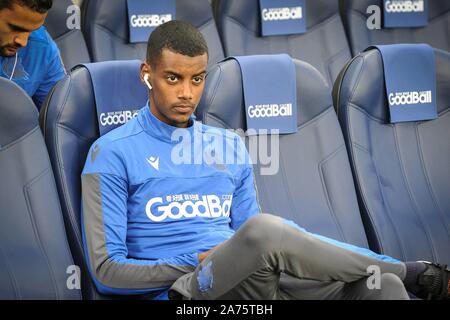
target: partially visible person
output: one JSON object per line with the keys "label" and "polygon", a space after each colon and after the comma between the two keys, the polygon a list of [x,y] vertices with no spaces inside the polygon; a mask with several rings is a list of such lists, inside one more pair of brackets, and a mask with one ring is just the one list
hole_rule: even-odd
{"label": "partially visible person", "polygon": [[25,90],[35,103],[39,110],[52,87],[65,76],[65,70],[57,46],[43,26],[49,10],[52,6],[54,0],[0,0],[0,76],[13,81]]}

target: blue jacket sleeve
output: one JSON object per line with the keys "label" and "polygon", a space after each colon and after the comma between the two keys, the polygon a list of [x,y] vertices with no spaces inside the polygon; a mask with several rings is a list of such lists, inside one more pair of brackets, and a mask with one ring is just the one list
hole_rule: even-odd
{"label": "blue jacket sleeve", "polygon": [[251,217],[261,212],[259,204],[257,198],[257,192],[255,183],[254,178],[253,169],[251,165],[246,165],[244,170],[242,172],[240,180],[237,182],[238,186],[233,194],[233,198],[231,210],[231,227],[236,230]]}
{"label": "blue jacket sleeve", "polygon": [[55,84],[65,76],[65,69],[63,63],[61,59],[59,50],[55,43],[52,41],[50,45],[46,59],[48,63],[47,66],[45,75],[42,81],[33,96],[33,100],[40,111],[40,109],[47,96]]}
{"label": "blue jacket sleeve", "polygon": [[197,254],[173,257],[167,259],[151,260],[133,259],[129,257],[126,244],[127,226],[127,210],[128,188],[125,169],[118,151],[100,144],[95,144],[88,155],[82,177],[82,230],[88,268],[99,291],[105,294],[139,294],[168,288],[175,280],[186,273],[194,270],[194,265],[186,265],[186,261],[198,262]]}

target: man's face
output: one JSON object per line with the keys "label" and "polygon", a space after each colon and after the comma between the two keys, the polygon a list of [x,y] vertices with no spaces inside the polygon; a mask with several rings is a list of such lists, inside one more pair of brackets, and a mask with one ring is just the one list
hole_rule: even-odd
{"label": "man's face", "polygon": [[38,13],[27,7],[13,4],[11,9],[6,9],[0,10],[0,56],[10,57],[15,55],[18,49],[27,45],[29,34],[42,26],[48,13]]}
{"label": "man's face", "polygon": [[142,64],[141,69],[141,79],[144,79],[145,74],[150,74],[149,81],[153,88],[150,94],[150,104],[152,113],[160,120],[172,126],[183,128],[188,126],[190,117],[199,103],[204,87],[208,57],[206,53],[195,57],[192,57],[173,52],[167,49],[163,49],[160,58],[155,62],[153,67],[147,64]]}

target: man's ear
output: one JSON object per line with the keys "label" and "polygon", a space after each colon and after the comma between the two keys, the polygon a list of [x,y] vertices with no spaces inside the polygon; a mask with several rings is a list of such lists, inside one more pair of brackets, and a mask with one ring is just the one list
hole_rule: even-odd
{"label": "man's ear", "polygon": [[141,81],[145,84],[145,77],[148,73],[149,77],[148,81],[151,83],[151,76],[152,72],[151,67],[145,62],[141,64],[140,69],[140,77]]}

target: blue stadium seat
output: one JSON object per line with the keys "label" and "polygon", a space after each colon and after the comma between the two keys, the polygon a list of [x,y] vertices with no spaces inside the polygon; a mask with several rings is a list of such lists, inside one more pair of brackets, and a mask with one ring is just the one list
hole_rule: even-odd
{"label": "blue stadium seat", "polygon": [[426,260],[450,264],[450,88],[450,54],[439,50],[435,50],[436,64],[438,119],[429,121],[396,123],[392,124],[388,122],[388,112],[384,76],[383,61],[378,50],[374,49],[357,55],[343,70],[336,82],[333,92],[333,97],[346,142],[367,235],[372,249],[403,260]]}
{"label": "blue stadium seat", "polygon": [[449,26],[450,22],[450,2],[439,0],[428,0],[429,6],[429,21],[428,26],[419,28],[397,28],[389,29],[371,30],[367,27],[366,22],[369,16],[366,12],[367,8],[372,5],[380,6],[382,15],[383,0],[343,0],[342,4],[343,20],[351,48],[354,56],[361,52],[371,45],[380,44],[413,43],[427,43],[436,48],[441,49],[446,51],[450,51],[450,30]]}
{"label": "blue stadium seat", "polygon": [[339,13],[339,0],[306,0],[306,21],[308,30],[305,34],[293,35],[260,37],[260,20],[259,0],[221,0],[217,8],[219,33],[221,37],[226,56],[287,53],[292,57],[310,63],[322,73],[331,87],[336,77],[343,66],[351,57],[350,50]]}
{"label": "blue stadium seat", "polygon": [[[60,206],[53,175],[46,147],[38,123],[38,115],[35,105],[25,92],[15,84],[4,78],[0,78],[0,158],[0,219],[0,299],[26,299],[81,299],[81,292],[76,287],[76,272],[67,240]],[[74,282],[68,281],[72,274]]]}
{"label": "blue stadium seat", "polygon": [[[84,31],[92,59],[96,62],[110,60],[122,60],[145,59],[147,44],[145,43],[129,44],[129,37],[127,7],[127,0],[86,0],[83,2],[84,22]],[[212,65],[223,59],[224,56],[222,47],[214,19],[211,6],[209,0],[176,0],[176,7],[177,20],[182,20],[190,22],[202,32],[208,44],[209,50],[209,64]]]}
{"label": "blue stadium seat", "polygon": [[90,58],[84,37],[80,29],[68,29],[67,22],[71,15],[67,13],[67,9],[74,4],[69,0],[59,0],[53,2],[53,7],[49,12],[44,25],[49,33],[56,43],[61,53],[62,59],[67,71],[79,63],[86,63],[90,62]]}
{"label": "blue stadium seat", "polygon": [[[279,215],[295,222],[309,231],[327,236],[334,239],[363,247],[368,247],[367,241],[360,214],[344,141],[326,81],[313,66],[295,59],[296,71],[298,119],[298,132],[293,134],[280,135],[279,146],[279,171],[274,175],[260,175],[261,163],[257,163],[254,167],[257,188],[262,211]],[[210,71],[203,96],[197,111],[197,119],[208,125],[229,129],[240,129],[247,130],[241,72],[238,63],[234,60],[228,60],[219,64]]]}
{"label": "blue stadium seat", "polygon": [[[102,296],[97,292],[88,272],[84,257],[80,223],[81,189],[81,173],[84,166],[87,154],[91,145],[99,136],[99,127],[96,110],[96,100],[91,73],[86,67],[80,66],[73,69],[71,73],[58,83],[50,94],[40,113],[40,124],[43,131],[53,169],[69,240],[72,250],[74,259],[81,268],[81,274],[83,295],[84,299],[96,299],[115,298]],[[131,80],[127,77],[121,76],[121,71],[131,66],[136,72],[136,77],[139,77],[139,61],[127,61],[124,66],[121,61],[99,63],[98,73],[107,74],[109,78],[113,78],[116,88],[108,88],[112,98],[120,96],[125,100],[129,92],[123,92]],[[146,91],[146,87],[142,84],[142,90]],[[142,101],[143,107],[146,101]]]}

